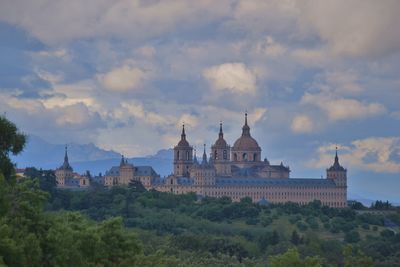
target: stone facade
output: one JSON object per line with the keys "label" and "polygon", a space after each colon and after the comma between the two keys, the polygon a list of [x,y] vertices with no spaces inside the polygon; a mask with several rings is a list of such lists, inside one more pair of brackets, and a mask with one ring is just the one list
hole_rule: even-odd
{"label": "stone facade", "polygon": [[65,147],[65,153],[63,165],[56,169],[55,173],[57,185],[58,188],[88,188],[90,185],[90,178],[88,174],[82,175],[76,174],[78,173],[73,172],[73,169],[69,163],[68,155],[67,151],[67,147]]}
{"label": "stone facade", "polygon": [[160,176],[156,173],[152,167],[148,166],[135,166],[131,164],[122,156],[122,158],[119,166],[114,166],[108,171],[106,173],[102,181],[104,185],[109,187],[116,185],[128,185],[132,181],[140,181],[146,189],[151,189],[154,184],[158,184],[160,180]]}
{"label": "stone facade", "polygon": [[242,135],[237,139],[232,148],[227,143],[224,139],[221,122],[218,138],[211,148],[211,156],[208,161],[204,147],[203,158],[200,164],[195,156],[192,156],[193,150],[186,138],[185,128],[183,127],[180,141],[174,148],[174,174],[149,186],[157,190],[179,194],[194,192],[201,196],[220,197],[226,196],[237,202],[242,198],[249,197],[255,202],[263,202],[278,203],[293,202],[301,204],[305,204],[314,200],[320,200],[322,204],[332,207],[347,207],[347,171],[339,163],[339,159],[336,152],[334,163],[327,171],[327,178],[316,179],[308,178],[290,178],[290,168],[282,163],[278,165],[271,165],[267,159],[261,160],[261,149],[256,141],[251,135],[247,120],[247,114],[245,114],[245,122],[242,128]]}

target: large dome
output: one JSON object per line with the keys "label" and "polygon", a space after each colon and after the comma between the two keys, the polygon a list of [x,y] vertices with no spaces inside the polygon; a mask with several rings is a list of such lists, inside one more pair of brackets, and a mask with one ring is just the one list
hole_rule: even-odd
{"label": "large dome", "polygon": [[251,137],[250,132],[250,128],[247,123],[247,112],[245,115],[245,123],[243,127],[242,128],[242,136],[234,142],[233,150],[238,151],[255,150],[260,151],[261,149],[255,139]]}
{"label": "large dome", "polygon": [[243,136],[243,134],[240,138],[235,141],[233,148],[233,150],[245,151],[248,150],[260,150],[260,148],[256,140],[250,136]]}

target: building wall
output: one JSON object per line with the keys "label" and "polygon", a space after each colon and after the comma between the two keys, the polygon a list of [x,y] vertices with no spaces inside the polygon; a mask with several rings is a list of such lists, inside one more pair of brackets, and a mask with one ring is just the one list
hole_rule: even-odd
{"label": "building wall", "polygon": [[347,191],[345,187],[302,186],[285,186],[281,187],[255,186],[200,186],[196,185],[186,186],[174,184],[168,184],[156,186],[155,189],[164,192],[170,192],[176,194],[183,194],[193,192],[200,195],[219,198],[224,196],[229,197],[234,201],[240,201],[243,197],[248,197],[252,198],[253,202],[257,202],[264,198],[271,203],[282,203],[291,202],[303,205],[316,200],[320,200],[322,204],[331,207],[342,208],[347,206]]}

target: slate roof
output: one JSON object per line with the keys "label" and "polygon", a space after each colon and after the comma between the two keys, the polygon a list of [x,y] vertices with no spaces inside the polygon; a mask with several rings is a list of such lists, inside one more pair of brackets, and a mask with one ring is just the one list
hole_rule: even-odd
{"label": "slate roof", "polygon": [[296,187],[300,186],[311,187],[317,186],[330,187],[335,187],[334,181],[327,179],[322,179],[300,178],[277,179],[271,178],[236,178],[216,177],[216,185],[219,186],[263,186],[286,187],[284,186],[291,187]]}

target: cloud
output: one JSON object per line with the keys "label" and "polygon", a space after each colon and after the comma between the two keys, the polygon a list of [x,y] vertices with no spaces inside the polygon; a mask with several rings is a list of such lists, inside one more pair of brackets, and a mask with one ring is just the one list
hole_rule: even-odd
{"label": "cloud", "polygon": [[308,29],[309,34],[313,32],[327,43],[328,47],[336,54],[346,56],[354,56],[371,57],[387,55],[400,50],[400,37],[398,29],[392,31],[387,29],[393,29],[393,25],[398,25],[400,22],[397,12],[400,8],[400,2],[395,0],[382,1],[364,0],[347,1],[343,0],[329,1],[313,1],[301,1],[295,2],[299,12],[298,20],[304,29]]}
{"label": "cloud", "polygon": [[[400,137],[369,137],[371,138],[360,139],[352,141],[350,145],[339,145],[340,159],[342,164],[353,168],[372,171],[382,173],[396,173],[400,172]],[[318,148],[318,157],[309,161],[308,166],[315,168],[320,168],[329,166],[332,162],[333,155],[335,148],[335,144],[326,144],[328,145],[323,145]]]}
{"label": "cloud", "polygon": [[287,49],[283,45],[278,43],[274,40],[272,36],[268,36],[265,38],[266,39],[261,41],[256,44],[256,52],[260,54],[265,55],[269,57],[276,57],[281,56],[285,53]]}
{"label": "cloud", "polygon": [[213,66],[204,70],[203,73],[204,78],[208,81],[213,89],[221,91],[226,90],[234,93],[243,94],[253,94],[257,91],[256,82],[256,78],[255,74],[242,63],[224,63],[224,64]]}
{"label": "cloud", "polygon": [[313,132],[314,128],[314,124],[312,120],[309,116],[305,115],[296,115],[293,119],[292,121],[291,128],[294,133],[309,133]]}
{"label": "cloud", "polygon": [[136,89],[139,87],[148,76],[149,74],[139,68],[133,67],[126,64],[114,69],[104,74],[97,75],[97,77],[101,84],[107,89],[113,91],[117,91],[121,92]]}
{"label": "cloud", "polygon": [[386,107],[379,103],[373,103],[361,102],[355,99],[343,98],[337,98],[330,95],[319,93],[321,94],[315,94],[305,93],[301,100],[301,104],[306,104],[316,106],[325,112],[331,121],[347,120],[367,118],[380,115],[386,113]]}
{"label": "cloud", "polygon": [[55,2],[46,0],[28,1],[17,0],[3,3],[0,12],[0,19],[9,23],[17,25],[28,30],[32,35],[48,44],[56,44],[62,42],[69,42],[81,38],[101,38],[108,37],[129,40],[142,40],[163,35],[176,30],[191,27],[200,27],[226,15],[230,10],[228,1],[197,1],[193,2],[181,1],[138,1],[124,0],[120,1],[90,0],[85,1],[73,0],[63,0]]}

